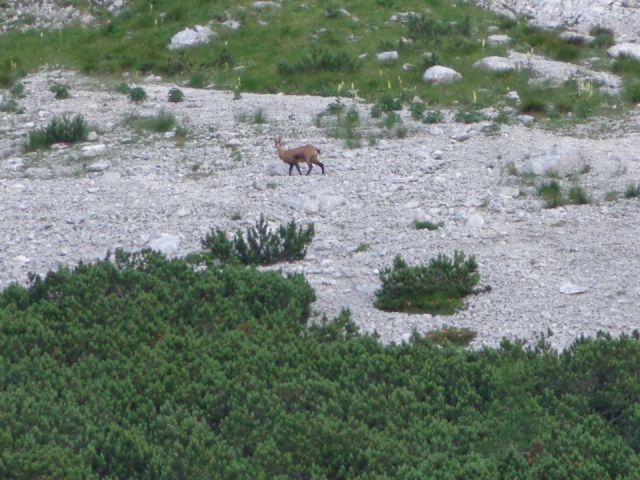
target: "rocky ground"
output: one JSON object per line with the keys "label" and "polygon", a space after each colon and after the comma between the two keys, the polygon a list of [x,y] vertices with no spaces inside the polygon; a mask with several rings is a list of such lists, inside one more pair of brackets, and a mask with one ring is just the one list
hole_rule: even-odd
{"label": "rocky ground", "polygon": [[[0,113],[0,288],[14,281],[25,283],[29,271],[41,273],[62,266],[104,257],[106,250],[154,247],[176,256],[200,249],[200,240],[214,226],[230,231],[249,226],[263,213],[274,225],[294,219],[301,224],[314,222],[317,234],[304,261],[279,268],[304,273],[316,292],[315,317],[336,315],[344,306],[351,310],[355,321],[366,331],[377,331],[384,341],[404,341],[414,329],[425,331],[447,325],[471,328],[479,333],[474,345],[496,345],[502,337],[532,339],[541,332],[553,331],[552,343],[560,349],[580,335],[592,335],[601,329],[617,334],[639,328],[640,284],[639,200],[621,198],[626,186],[640,182],[639,111],[614,122],[605,119],[563,134],[525,125],[458,124],[450,120],[432,126],[414,122],[403,112],[408,137],[390,138],[375,124],[363,127],[378,138],[377,144],[349,150],[316,124],[316,118],[335,98],[245,94],[237,101],[230,92],[182,88],[186,98],[181,104],[166,101],[170,86],[152,78],[143,85],[150,99],[136,106],[108,85],[69,72],[47,71],[25,78],[24,113]],[[492,291],[468,298],[468,308],[453,316],[411,315],[378,311],[372,306],[380,269],[390,265],[398,253],[411,263],[426,262],[440,252],[452,255],[456,249],[477,257],[482,285],[491,285]],[[30,129],[44,125],[55,115],[81,113],[97,130],[96,140],[72,147],[56,146],[49,152],[25,153],[23,147]],[[590,205],[546,209],[530,184],[545,181],[521,174],[540,165],[554,164],[558,171],[571,173],[593,200]],[[322,176],[316,167],[310,176],[286,176],[287,168],[277,157],[272,139],[281,134],[288,145],[311,142],[320,147],[327,174]],[[123,123],[127,114],[152,115],[165,108],[192,132],[182,147],[170,135],[136,132]],[[72,99],[55,100],[48,87],[53,81],[69,83]],[[438,231],[415,230],[414,219],[444,223]],[[261,108],[267,121],[256,125],[252,119]],[[358,103],[365,124],[370,106]],[[604,200],[614,190],[620,195],[617,201]],[[573,181],[563,175],[560,180],[568,187]]]}

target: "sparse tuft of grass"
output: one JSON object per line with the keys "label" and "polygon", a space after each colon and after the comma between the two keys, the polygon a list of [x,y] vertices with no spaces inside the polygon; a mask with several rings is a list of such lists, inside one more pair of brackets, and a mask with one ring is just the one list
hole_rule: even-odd
{"label": "sparse tuft of grass", "polygon": [[611,29],[600,26],[595,26],[590,29],[589,34],[595,37],[594,41],[593,46],[597,48],[608,48],[615,44],[614,32]]}
{"label": "sparse tuft of grass", "polygon": [[519,171],[515,163],[516,162],[511,161],[507,163],[505,168],[508,175],[511,176],[519,176]]}
{"label": "sparse tuft of grass", "polygon": [[575,184],[569,189],[568,196],[570,203],[577,205],[583,205],[590,204],[591,200],[584,191],[584,189],[579,185]]}
{"label": "sparse tuft of grass", "polygon": [[358,246],[354,251],[354,253],[357,253],[366,252],[370,250],[370,245],[367,243],[362,243],[358,245]]}
{"label": "sparse tuft of grass", "polygon": [[64,99],[68,99],[70,96],[69,89],[68,85],[59,83],[56,82],[50,86],[49,90],[55,95],[55,98],[59,100]]}
{"label": "sparse tuft of grass", "polygon": [[153,116],[144,117],[136,115],[130,115],[125,118],[125,124],[137,130],[146,130],[158,133],[163,133],[172,130],[176,124],[175,116],[170,112],[162,110],[160,112]]}
{"label": "sparse tuft of grass", "polygon": [[261,125],[267,123],[267,117],[263,109],[259,107],[254,113],[252,119],[252,123]]}
{"label": "sparse tuft of grass", "polygon": [[609,202],[613,202],[617,200],[619,195],[617,191],[613,190],[606,192],[605,197],[605,201]]}
{"label": "sparse tuft of grass", "polygon": [[30,131],[27,146],[27,151],[33,151],[50,147],[53,143],[66,143],[71,144],[83,141],[87,138],[89,128],[83,116],[79,114],[72,117],[68,116],[54,117],[47,126],[39,129]]}
{"label": "sparse tuft of grass", "polygon": [[628,199],[631,198],[635,198],[640,197],[640,184],[629,184],[625,190],[624,195],[624,197]]}
{"label": "sparse tuft of grass", "polygon": [[545,203],[547,208],[555,208],[564,205],[566,202],[562,194],[560,183],[555,180],[542,184],[537,191],[539,196],[543,199]]}

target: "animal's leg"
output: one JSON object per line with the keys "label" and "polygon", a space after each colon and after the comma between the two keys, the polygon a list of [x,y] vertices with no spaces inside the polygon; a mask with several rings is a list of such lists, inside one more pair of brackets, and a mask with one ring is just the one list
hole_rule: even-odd
{"label": "animal's leg", "polygon": [[292,173],[292,172],[294,164],[290,164],[289,169],[289,177]]}
{"label": "animal's leg", "polygon": [[321,168],[323,176],[325,173],[324,164],[318,160],[317,159],[314,163],[318,165]]}
{"label": "animal's leg", "polygon": [[309,162],[308,164],[308,168],[309,167],[307,172],[306,175],[309,175],[312,169],[313,165],[313,163]]}
{"label": "animal's leg", "polygon": [[302,175],[299,165],[297,163],[293,164],[295,165],[299,173],[299,175]]}

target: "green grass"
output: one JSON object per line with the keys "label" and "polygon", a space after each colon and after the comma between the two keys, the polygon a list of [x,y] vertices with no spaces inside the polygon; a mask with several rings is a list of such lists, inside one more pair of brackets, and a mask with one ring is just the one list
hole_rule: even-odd
{"label": "green grass", "polygon": [[172,130],[176,124],[175,116],[170,112],[162,110],[154,116],[146,117],[135,115],[128,116],[125,120],[126,125],[136,130],[145,130],[157,133],[163,133]]}
{"label": "green grass", "polygon": [[[345,84],[359,96],[380,104],[381,110],[397,109],[397,102],[408,106],[416,95],[433,109],[453,105],[457,108],[478,109],[499,104],[508,90],[525,90],[529,79],[526,71],[497,76],[472,68],[472,63],[484,56],[505,54],[506,47],[489,47],[482,42],[492,25],[499,25],[502,32],[515,38],[511,48],[545,54],[555,58],[577,62],[594,55],[603,56],[607,32],[600,32],[600,47],[575,46],[561,42],[556,32],[542,32],[524,26],[524,22],[509,22],[465,2],[421,1],[377,1],[374,8],[369,0],[346,0],[336,4],[284,2],[280,8],[260,11],[253,8],[250,1],[219,0],[215,2],[155,0],[152,4],[142,0],[131,0],[120,15],[101,14],[98,27],[89,29],[74,27],[53,31],[10,32],[0,36],[0,86],[9,86],[27,72],[31,72],[48,63],[76,69],[88,74],[118,76],[127,71],[134,75],[159,74],[172,81],[187,81],[192,88],[212,85],[234,91],[241,84],[243,92],[273,93],[277,92],[333,95],[346,92]],[[220,35],[210,45],[175,51],[168,50],[167,45],[174,34],[186,27],[228,17],[238,19],[242,26],[237,32],[215,27]],[[424,84],[421,77],[425,67],[436,62],[454,68],[464,76],[454,85],[434,86]],[[399,48],[400,63],[388,65],[379,63],[374,57],[381,47]],[[389,18],[399,11],[415,11],[418,15],[408,22],[390,22]],[[548,96],[572,90],[570,86],[546,88]],[[347,16],[326,14],[346,8],[358,21]],[[406,62],[418,67],[406,73],[399,66]],[[410,38],[413,42],[399,45],[400,37]],[[592,107],[580,110],[590,115],[598,111]],[[241,72],[233,71],[234,64],[246,66]],[[369,55],[364,61],[357,58],[362,52]],[[346,41],[352,35],[359,40],[353,42]]]}
{"label": "green grass", "polygon": [[73,117],[69,116],[55,117],[44,127],[29,132],[28,142],[26,146],[28,151],[34,151],[48,148],[55,143],[64,143],[71,144],[80,142],[86,139],[89,131],[89,127],[82,115],[77,115]]}

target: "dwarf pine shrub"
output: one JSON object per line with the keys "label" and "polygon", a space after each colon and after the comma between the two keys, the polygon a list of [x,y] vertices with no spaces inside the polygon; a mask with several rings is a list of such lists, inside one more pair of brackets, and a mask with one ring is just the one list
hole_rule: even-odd
{"label": "dwarf pine shrub", "polygon": [[129,100],[133,102],[138,103],[143,102],[147,97],[146,91],[142,87],[138,86],[128,87],[128,92],[127,92]]}
{"label": "dwarf pine shrub", "polygon": [[53,143],[66,143],[71,144],[85,140],[88,136],[89,128],[87,123],[82,115],[78,114],[73,117],[68,116],[54,117],[47,126],[29,132],[29,137],[26,150],[31,151],[50,147]]}
{"label": "dwarf pine shrub", "polygon": [[273,232],[262,214],[254,226],[249,228],[244,235],[239,229],[233,239],[229,240],[226,233],[218,228],[211,231],[201,242],[204,249],[216,259],[224,263],[238,262],[247,265],[269,265],[284,261],[291,261],[300,260],[305,257],[308,246],[312,240],[315,232],[313,223],[308,224],[306,228],[298,227],[294,220],[285,225],[281,225]]}
{"label": "dwarf pine shrub", "polygon": [[174,103],[183,102],[185,97],[183,91],[176,87],[174,87],[169,90],[168,95],[168,101]]}
{"label": "dwarf pine shrub", "polygon": [[379,275],[383,286],[376,293],[375,307],[382,310],[412,313],[451,314],[463,307],[462,297],[474,293],[474,288],[479,280],[476,261],[474,256],[466,258],[464,253],[460,251],[455,251],[453,259],[443,254],[439,254],[436,258],[431,259],[428,265],[409,266],[399,255],[395,257],[393,267],[382,270]]}

